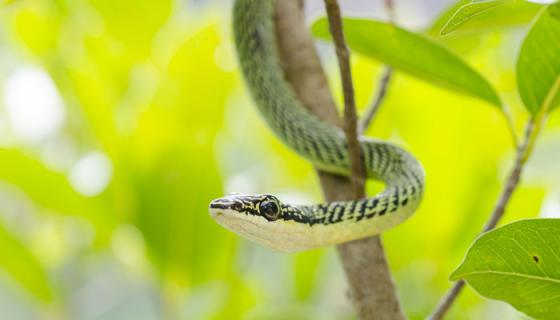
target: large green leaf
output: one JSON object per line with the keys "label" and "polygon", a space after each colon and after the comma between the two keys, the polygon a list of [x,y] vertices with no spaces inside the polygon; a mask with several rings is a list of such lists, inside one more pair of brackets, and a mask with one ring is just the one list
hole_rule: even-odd
{"label": "large green leaf", "polygon": [[541,111],[547,112],[560,105],[560,4],[554,4],[544,10],[527,35],[523,43],[519,56],[517,66],[517,80],[519,93],[526,107],[532,114],[536,114]]}
{"label": "large green leaf", "polygon": [[454,14],[447,22],[441,30],[441,35],[447,34],[455,30],[462,25],[471,19],[475,16],[485,12],[498,6],[504,4],[505,0],[490,0],[486,1],[474,2],[466,4],[459,8]]}
{"label": "large green leaf", "polygon": [[[529,24],[543,6],[538,4],[524,1],[495,1],[500,3],[498,9],[495,6],[468,16],[466,20],[460,21],[460,24],[456,25],[454,29],[458,31],[453,33],[463,35],[502,28]],[[440,35],[444,29],[447,29],[446,25],[452,20],[458,19],[464,16],[465,11],[459,15],[459,11],[468,9],[471,10],[472,1],[462,0],[451,6],[440,15],[434,22],[427,32],[431,35],[436,36]],[[483,3],[489,2],[485,0]]]}
{"label": "large green leaf", "polygon": [[556,319],[560,313],[560,219],[532,219],[515,222],[487,233],[478,238],[469,250],[463,263],[451,276],[452,280],[465,279],[477,292],[486,297],[506,301],[514,307],[530,316],[545,319]]}
{"label": "large green leaf", "polygon": [[24,287],[27,291],[31,293],[39,299],[46,302],[51,300],[52,296],[52,292],[45,269],[42,267],[37,259],[22,242],[0,225],[0,268],[9,274]]}
{"label": "large green leaf", "polygon": [[[415,76],[441,86],[479,98],[497,106],[501,106],[500,99],[487,80],[469,66],[461,59],[448,50],[424,37],[393,25],[377,21],[360,19],[344,19],[344,30],[349,46],[354,50],[366,56],[376,59]],[[312,29],[315,36],[324,39],[330,39],[330,34],[328,30],[328,22],[324,17],[314,22]]]}

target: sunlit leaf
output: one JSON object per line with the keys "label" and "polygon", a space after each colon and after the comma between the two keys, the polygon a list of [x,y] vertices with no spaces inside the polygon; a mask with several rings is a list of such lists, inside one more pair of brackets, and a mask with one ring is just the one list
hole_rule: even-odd
{"label": "sunlit leaf", "polygon": [[162,26],[168,19],[172,11],[173,0],[145,1],[123,0],[117,2],[104,0],[92,0],[91,3],[97,10],[106,26],[105,29],[107,31],[109,38],[113,38],[124,46],[123,50],[128,55],[129,59],[135,60],[144,58],[151,53],[153,39]]}
{"label": "sunlit leaf", "polygon": [[94,201],[79,194],[72,188],[66,176],[62,173],[53,171],[38,160],[18,150],[10,149],[0,148],[0,179],[19,188],[34,202],[40,206],[60,213],[78,215],[85,217],[97,222],[102,218],[96,215],[96,206]]}
{"label": "sunlit leaf", "polygon": [[233,88],[233,75],[221,68],[216,62],[215,52],[220,48],[220,34],[214,24],[208,24],[197,30],[175,49],[168,62],[164,84],[158,90],[150,107],[138,120],[137,129],[127,143],[132,157],[127,162],[132,170],[133,182],[138,199],[135,222],[144,235],[150,257],[164,277],[170,277],[183,286],[201,283],[227,271],[229,262],[232,258],[233,235],[220,228],[208,215],[208,202],[222,194],[222,180],[212,146],[217,132],[223,123],[223,111]]}
{"label": "sunlit leaf", "polygon": [[227,296],[221,309],[214,310],[215,315],[211,319],[226,319],[231,318],[231,315],[239,315],[244,314],[254,307],[256,301],[257,299],[249,286],[240,279],[235,276],[230,276],[227,278],[229,281],[229,287],[225,293]]}
{"label": "sunlit leaf", "polygon": [[473,3],[466,4],[459,8],[451,18],[447,22],[441,30],[441,35],[447,34],[455,30],[475,16],[503,4],[507,0],[488,0],[490,1],[471,2]]}
{"label": "sunlit leaf", "polygon": [[52,12],[41,11],[28,3],[23,3],[25,6],[18,10],[14,18],[14,31],[25,45],[26,49],[35,55],[46,55],[52,53],[55,49],[57,45],[57,39],[60,29],[60,21],[58,16]]}
{"label": "sunlit leaf", "polygon": [[182,285],[197,284],[226,271],[227,260],[231,258],[231,254],[225,248],[232,248],[232,234],[226,232],[211,220],[208,214],[208,202],[213,198],[222,194],[221,179],[215,174],[218,170],[209,150],[198,146],[190,146],[174,147],[170,145],[148,171],[137,173],[135,184],[138,190],[139,204],[136,223],[144,235],[151,258],[162,273]]}
{"label": "sunlit leaf", "polygon": [[489,298],[505,301],[526,314],[541,319],[556,319],[560,311],[560,219],[533,219],[515,222],[484,234],[475,241],[469,250],[463,264],[450,276],[454,280],[465,279],[478,293]]}
{"label": "sunlit leaf", "polygon": [[527,35],[523,43],[519,56],[517,64],[517,80],[519,93],[526,107],[532,114],[536,114],[540,112],[549,112],[560,104],[560,4],[555,4],[548,7],[540,16]]}
{"label": "sunlit leaf", "polygon": [[3,0],[0,2],[0,6],[5,6],[13,4],[17,2],[19,0]]}
{"label": "sunlit leaf", "polygon": [[294,266],[295,282],[298,298],[304,300],[309,299],[313,292],[313,290],[316,286],[317,276],[317,272],[323,257],[324,257],[324,252],[317,250],[307,252],[296,254],[295,256]]}
{"label": "sunlit leaf", "polygon": [[535,3],[544,4],[551,4],[559,1],[557,0],[525,0],[527,1]]}
{"label": "sunlit leaf", "polygon": [[[501,107],[500,99],[488,81],[458,57],[448,50],[424,37],[393,25],[373,20],[355,19],[344,19],[344,30],[349,46],[354,50],[366,56],[376,59],[417,77],[447,88],[482,99],[496,106]],[[324,39],[330,39],[330,34],[328,30],[328,21],[323,18],[315,22],[312,27],[313,33],[318,37]]]}
{"label": "sunlit leaf", "polygon": [[2,226],[0,226],[0,268],[7,272],[27,290],[39,299],[43,301],[49,301],[52,297],[52,293],[45,269],[42,267],[37,259],[22,242]]}
{"label": "sunlit leaf", "polygon": [[[444,38],[448,38],[457,34],[461,34],[494,30],[501,28],[525,25],[529,23],[543,6],[525,1],[510,1],[498,0],[500,3],[499,7],[486,10],[475,15],[470,16],[468,20],[463,21],[458,29],[455,28],[453,35],[448,35]],[[444,27],[456,13],[459,10],[463,7],[468,5],[472,2],[467,0],[462,0],[453,5],[442,13],[435,21],[429,29],[428,34],[435,36],[439,36]]]}

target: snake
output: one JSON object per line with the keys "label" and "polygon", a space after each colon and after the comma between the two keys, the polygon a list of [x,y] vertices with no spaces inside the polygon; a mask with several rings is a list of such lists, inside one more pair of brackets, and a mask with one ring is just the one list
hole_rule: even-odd
{"label": "snake", "polygon": [[[399,225],[416,211],[421,201],[425,187],[425,175],[422,165],[414,156],[393,143],[360,135],[358,139],[366,177],[384,182],[384,190],[374,196],[356,200],[327,202],[313,205],[284,203],[276,196],[269,194],[248,195],[239,193],[233,193],[211,201],[209,207],[211,217],[221,226],[251,241],[277,251],[294,252],[343,243],[379,234]],[[348,143],[342,130],[326,123],[307,111],[284,76],[277,49],[274,18],[275,0],[236,0],[233,6],[233,32],[240,69],[256,106],[270,128],[285,144],[320,170],[337,175],[346,176],[351,175],[351,161],[348,150]]]}

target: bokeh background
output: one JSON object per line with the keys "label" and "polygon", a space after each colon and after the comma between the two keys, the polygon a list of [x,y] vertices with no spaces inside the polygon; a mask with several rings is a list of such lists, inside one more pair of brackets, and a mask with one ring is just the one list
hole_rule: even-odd
{"label": "bokeh background", "polygon": [[[206,209],[210,200],[231,191],[276,193],[284,200],[303,203],[321,201],[321,194],[312,167],[281,144],[261,121],[243,85],[231,40],[230,1],[146,0],[4,0],[0,12],[0,319],[355,319],[347,298],[344,276],[332,247],[293,255],[275,253],[245,241],[214,224]],[[512,161],[513,149],[506,123],[497,109],[483,102],[442,89],[396,72],[386,101],[368,134],[406,146],[421,160],[427,171],[427,193],[421,209],[407,223],[383,235],[387,253],[406,310],[411,319],[423,319],[450,284],[447,279],[490,213]],[[493,83],[512,110],[517,132],[521,132],[527,118],[516,92],[514,66],[520,42],[539,6],[517,1],[509,15],[494,18],[498,27],[486,29],[483,16],[452,36],[439,38],[437,30],[454,1],[396,1],[397,22],[413,30],[423,32],[462,56]],[[560,117],[553,114],[504,220],[538,216],[557,216],[560,212]],[[448,318],[453,319],[522,319],[521,315],[502,302],[486,301],[467,288]],[[358,105],[363,109],[371,101],[382,67],[379,63],[354,55],[353,63]],[[381,1],[344,1],[346,13],[386,18]],[[340,101],[340,86],[331,45],[317,42],[333,90]],[[310,21],[321,13],[322,1],[310,1],[307,8]]]}

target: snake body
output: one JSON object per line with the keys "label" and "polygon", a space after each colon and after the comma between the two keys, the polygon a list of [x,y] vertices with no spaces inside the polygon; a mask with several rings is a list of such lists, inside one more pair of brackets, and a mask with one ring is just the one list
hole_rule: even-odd
{"label": "snake body", "polygon": [[[332,202],[313,205],[295,205],[283,203],[276,197],[268,194],[258,195],[233,194],[212,201],[210,205],[211,216],[221,225],[253,241],[277,250],[291,252],[345,242],[380,233],[393,227],[408,218],[418,207],[424,190],[424,173],[421,165],[413,156],[394,144],[365,137],[359,137],[367,177],[385,181],[385,190],[376,196],[355,201]],[[285,79],[278,59],[273,17],[274,0],[236,0],[234,6],[234,34],[240,65],[246,81],[260,112],[274,133],[286,144],[321,170],[341,175],[349,175],[350,163],[346,140],[341,130],[324,123],[305,109]]]}

